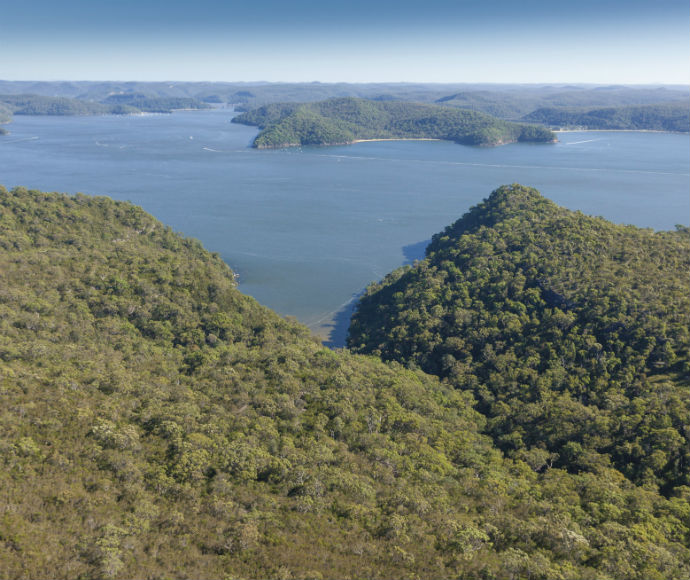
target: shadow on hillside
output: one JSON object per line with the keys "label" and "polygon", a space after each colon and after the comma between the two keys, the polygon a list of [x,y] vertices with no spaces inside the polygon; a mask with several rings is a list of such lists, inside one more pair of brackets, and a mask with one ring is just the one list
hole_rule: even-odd
{"label": "shadow on hillside", "polygon": [[430,244],[431,240],[427,239],[416,243],[403,246],[402,251],[405,258],[404,265],[409,265],[413,264],[415,260],[421,260],[425,258],[425,253],[426,247]]}
{"label": "shadow on hillside", "polygon": [[323,344],[329,348],[344,348],[346,345],[347,334],[351,318],[358,301],[364,290],[352,296],[354,297],[340,310],[335,315],[332,324],[328,325],[330,329],[328,339],[324,340]]}
{"label": "shadow on hillside", "polygon": [[[344,348],[346,345],[347,334],[351,318],[358,301],[364,292],[363,290],[354,295],[348,303],[340,310],[335,315],[332,323],[328,325],[329,333],[328,338],[322,343],[329,348]],[[417,260],[422,260],[425,256],[425,250],[431,240],[426,240],[407,245],[402,247],[402,251],[404,258],[403,265],[411,265]]]}

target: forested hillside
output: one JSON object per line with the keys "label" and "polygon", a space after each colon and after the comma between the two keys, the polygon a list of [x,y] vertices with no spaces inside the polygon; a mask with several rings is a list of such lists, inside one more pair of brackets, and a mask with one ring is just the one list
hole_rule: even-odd
{"label": "forested hillside", "polygon": [[[633,106],[659,106],[684,104],[686,110],[690,109],[687,100],[690,96],[687,87],[672,87],[581,86],[573,85],[559,86],[555,85],[545,86],[524,85],[517,87],[488,87],[480,89],[469,87],[460,92],[444,96],[435,101],[440,104],[479,111],[510,120],[520,120],[540,109],[553,111],[586,110],[609,108],[621,108]],[[542,122],[535,118],[535,122]],[[642,125],[641,129],[648,129]]]}
{"label": "forested hillside", "polygon": [[233,122],[259,126],[261,131],[254,141],[254,147],[269,148],[305,145],[322,145],[345,144],[364,139],[424,138],[449,140],[468,145],[496,145],[518,141],[541,142],[553,142],[556,136],[545,128],[532,125],[510,123],[481,113],[442,106],[394,101],[373,101],[351,98],[342,98],[313,103],[291,103],[268,105],[235,117]]}
{"label": "forested hillside", "polygon": [[173,97],[190,98],[211,103],[231,103],[250,110],[270,103],[299,102],[314,102],[332,98],[353,97],[382,101],[433,102],[469,109],[512,120],[519,119],[530,112],[543,107],[611,107],[687,101],[690,95],[687,85],[647,86],[603,86],[568,84],[424,83],[321,83],[175,82],[109,81],[12,81],[0,80],[0,94],[30,94],[65,97],[100,102],[112,95],[125,94],[144,94],[150,97]]}
{"label": "forested hillside", "polygon": [[[121,82],[41,82],[0,80],[0,102],[4,99],[10,104],[19,100],[24,114],[121,114],[139,112],[168,112],[172,110],[233,105],[237,111],[251,111],[266,105],[312,103],[349,97],[381,103],[428,103],[490,115],[507,121],[537,123],[557,127],[565,126],[643,130],[687,131],[688,99],[688,86],[598,86],[576,85],[525,85],[406,83],[301,83]],[[346,133],[329,134],[327,125],[320,137],[356,138]],[[668,107],[681,109],[681,116],[675,123],[676,112],[668,119]],[[299,133],[301,125],[295,120],[297,126],[288,127],[291,134]],[[586,123],[574,118],[583,115]],[[632,113],[628,108],[642,109]],[[658,112],[644,111],[647,107]]]}
{"label": "forested hillside", "polygon": [[0,96],[0,123],[10,121],[12,115],[40,115],[63,116],[117,114],[131,114],[145,112],[168,113],[176,109],[209,109],[209,105],[190,98],[156,97],[150,97],[140,94],[111,95],[102,102],[63,97],[44,96],[33,94],[5,94]]}
{"label": "forested hillside", "polygon": [[[100,103],[84,101],[62,97],[49,97],[29,94],[15,95],[0,95],[0,104],[11,113],[17,115],[91,115],[116,113],[120,111]],[[121,111],[125,113],[135,111],[135,109]]]}
{"label": "forested hillside", "polygon": [[[588,428],[598,407],[576,398],[607,398],[612,417],[594,417],[604,435],[616,425],[619,440],[628,434],[630,453],[658,452],[642,472],[626,478],[602,459],[588,463],[588,446],[572,447],[572,464],[524,438],[524,453],[507,460],[483,431],[496,432],[496,412],[487,421],[475,408],[474,395],[449,372],[453,385],[397,364],[323,348],[304,327],[282,319],[236,290],[232,271],[197,242],[180,237],[135,206],[107,199],[0,189],[0,446],[2,506],[0,517],[0,578],[543,578],[687,578],[690,573],[688,488],[678,487],[685,465],[675,423],[686,401],[677,386],[686,370],[678,321],[685,311],[676,279],[667,272],[668,260],[685,260],[683,252],[665,257],[667,240],[680,250],[682,234],[635,233],[640,239],[663,240],[648,246],[616,246],[616,252],[636,264],[653,254],[657,267],[638,282],[650,304],[605,332],[622,342],[632,335],[619,357],[634,376],[620,379],[607,347],[584,332],[586,365],[578,378],[605,366],[615,389],[596,381],[572,396],[570,407],[558,403],[570,393],[565,389],[542,402],[556,414],[583,409]],[[533,305],[546,309],[538,300],[585,300],[551,271],[540,274],[545,290],[531,289]],[[477,271],[490,272],[491,232],[501,221],[501,204],[494,214],[474,211],[467,219],[488,236]],[[541,385],[540,361],[531,361],[514,388],[545,394],[553,384]],[[534,355],[556,348],[573,315],[555,307],[548,311],[553,341]],[[475,328],[487,330],[484,365],[501,360],[503,346],[490,321]],[[522,312],[516,296],[500,325],[539,324],[536,310]],[[500,372],[513,381],[515,371],[507,363],[487,373],[484,391],[474,382],[483,410]],[[602,293],[598,316],[623,300],[634,309],[635,285],[627,293]],[[508,293],[528,291],[505,262]],[[635,392],[626,422],[616,423],[615,414]],[[444,235],[435,241],[430,257],[451,247]],[[639,378],[634,369],[652,365],[651,377]],[[563,437],[573,432],[567,413],[563,415]],[[595,245],[581,260],[594,259],[603,249]],[[655,328],[656,343],[644,333],[648,324]],[[654,482],[662,478],[667,482],[661,495]],[[537,269],[541,253],[528,258]],[[459,324],[473,315],[459,311]],[[535,238],[546,243],[549,229]],[[502,446],[517,447],[516,436]],[[663,405],[666,421],[653,405]],[[475,373],[467,358],[465,374]],[[555,376],[546,368],[543,381]]]}
{"label": "forested hillside", "polygon": [[690,236],[686,227],[670,233],[617,225],[559,207],[531,189],[515,185],[502,187],[443,232],[435,236],[427,249],[427,258],[414,267],[400,269],[369,289],[356,309],[348,341],[353,351],[373,354],[433,373],[462,391],[474,394],[495,443],[507,454],[541,466],[556,465],[575,473],[590,472],[611,464],[631,481],[670,496],[686,493],[690,484],[690,370],[688,321],[690,317]]}
{"label": "forested hillside", "polygon": [[168,113],[174,110],[187,109],[206,109],[210,106],[193,98],[185,97],[155,97],[142,93],[117,93],[109,96],[102,101],[103,105],[108,105],[132,107],[139,111],[145,112]]}
{"label": "forested hillside", "polygon": [[596,108],[540,108],[523,117],[522,121],[537,123],[557,128],[573,128],[599,130],[648,130],[682,132],[690,132],[690,106],[686,103],[618,107]]}

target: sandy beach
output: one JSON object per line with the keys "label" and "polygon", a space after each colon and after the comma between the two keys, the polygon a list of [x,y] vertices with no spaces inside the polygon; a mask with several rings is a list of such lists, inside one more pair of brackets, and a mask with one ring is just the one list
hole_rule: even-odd
{"label": "sandy beach", "polygon": [[377,138],[375,139],[358,139],[351,142],[354,143],[369,142],[386,141],[441,141],[441,139],[433,138]]}

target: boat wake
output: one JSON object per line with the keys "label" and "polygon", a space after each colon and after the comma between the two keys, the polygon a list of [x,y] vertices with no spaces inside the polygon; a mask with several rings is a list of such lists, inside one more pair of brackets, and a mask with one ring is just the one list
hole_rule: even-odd
{"label": "boat wake", "polygon": [[553,166],[499,164],[435,160],[407,159],[382,157],[318,154],[314,154],[315,156],[339,159],[358,160],[388,161],[392,162],[429,164],[453,166],[478,167],[509,169],[546,170],[554,170],[582,172],[598,172],[613,173],[636,174],[662,175],[686,176],[690,173],[671,172],[644,170],[609,168]]}
{"label": "boat wake", "polygon": [[0,144],[9,144],[23,142],[30,141],[39,140],[39,136],[32,136],[34,137],[29,137],[21,138],[10,140],[2,140],[1,139]]}

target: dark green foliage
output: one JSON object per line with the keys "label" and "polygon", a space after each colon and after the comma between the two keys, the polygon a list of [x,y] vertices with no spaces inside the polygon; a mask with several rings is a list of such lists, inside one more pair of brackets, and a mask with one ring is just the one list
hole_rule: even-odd
{"label": "dark green foliage", "polygon": [[504,119],[519,119],[534,109],[537,103],[541,102],[540,98],[544,95],[534,91],[505,91],[469,90],[438,98],[435,102],[442,105],[477,111]]}
{"label": "dark green foliage", "polygon": [[301,105],[297,103],[283,103],[279,104],[269,104],[254,110],[248,111],[232,120],[236,122],[253,126],[257,126],[262,129],[281,121],[295,112]]}
{"label": "dark green foliage", "polygon": [[222,98],[219,95],[213,94],[209,95],[201,95],[199,98],[200,101],[204,103],[215,104],[220,104],[224,102]]}
{"label": "dark green foliage", "polygon": [[587,129],[622,130],[648,130],[686,132],[690,132],[690,106],[685,103],[599,108],[540,108],[525,116],[523,120],[528,122],[539,123],[553,127],[573,127]]}
{"label": "dark green foliage", "polygon": [[473,409],[473,397],[420,372],[361,356],[323,349],[302,326],[284,320],[236,291],[232,271],[193,240],[181,238],[136,207],[105,199],[0,189],[0,490],[0,578],[518,578],[685,578],[689,575],[688,490],[667,500],[650,489],[636,487],[605,464],[576,475],[554,467],[548,452],[535,449],[522,460],[506,460],[484,434],[485,418]]}
{"label": "dark green foliage", "polygon": [[259,148],[280,147],[302,145],[328,145],[350,143],[360,139],[428,138],[449,140],[468,145],[495,145],[518,141],[552,142],[556,136],[550,131],[541,127],[514,124],[476,112],[435,105],[408,103],[396,101],[374,101],[351,98],[339,98],[316,103],[298,104],[293,103],[269,105],[233,118],[233,122],[259,126],[262,130],[255,140],[254,146]]}
{"label": "dark green foliage", "polygon": [[399,270],[369,289],[357,308],[350,330],[349,344],[353,350],[416,365],[477,396],[479,410],[488,418],[487,428],[497,444],[515,458],[539,457],[577,473],[612,464],[635,483],[660,487],[664,493],[673,494],[676,487],[690,484],[690,450],[688,446],[688,418],[690,414],[690,373],[688,321],[690,317],[690,236],[687,229],[658,233],[629,226],[619,226],[558,207],[536,191],[516,185],[499,188],[485,201],[432,240],[425,260],[414,267]]}

